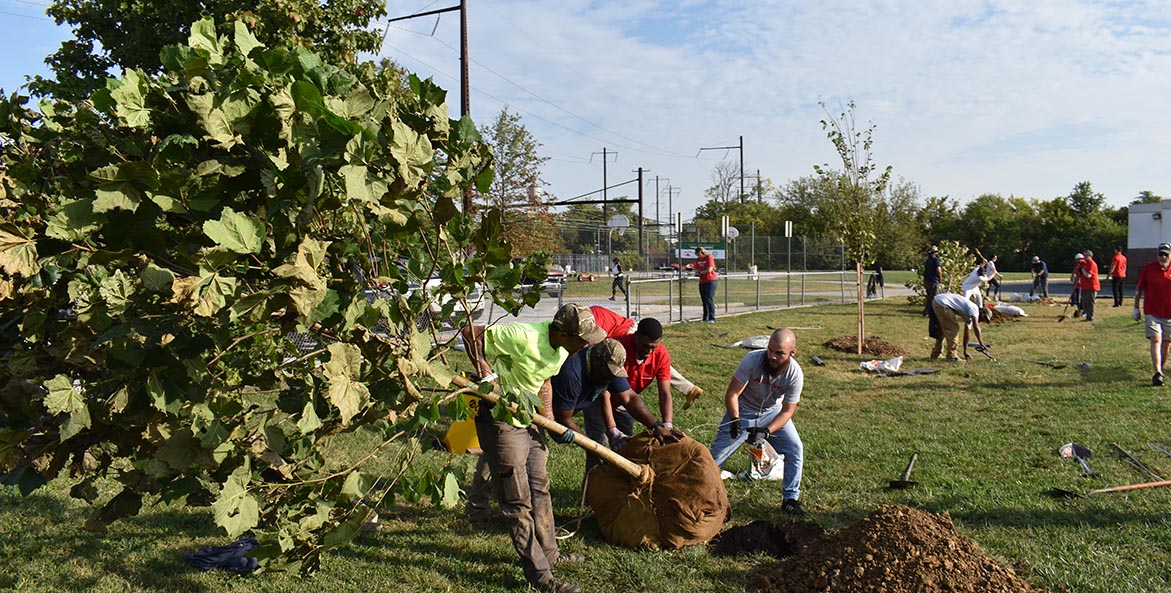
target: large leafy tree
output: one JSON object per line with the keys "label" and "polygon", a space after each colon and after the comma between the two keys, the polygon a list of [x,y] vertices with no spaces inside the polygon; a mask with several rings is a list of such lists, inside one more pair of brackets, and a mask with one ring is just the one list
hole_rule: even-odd
{"label": "large leafy tree", "polygon": [[539,150],[542,145],[523,123],[520,114],[512,112],[505,106],[491,123],[481,127],[481,134],[493,150],[495,175],[489,190],[482,195],[482,202],[488,206],[502,209],[504,213],[504,236],[515,246],[518,253],[526,255],[539,252],[552,253],[561,247],[561,239],[553,222],[554,218],[539,188],[544,185],[541,175],[542,166],[550,158],[540,155]]}
{"label": "large leafy tree", "polygon": [[[506,298],[521,275],[500,235],[500,212],[488,210],[478,226],[454,207],[471,184],[484,191],[491,181],[490,154],[470,120],[450,121],[441,88],[412,77],[410,96],[390,101],[302,47],[267,47],[240,22],[227,38],[207,18],[192,26],[189,44],[164,49],[162,77],[131,68],[85,102],[56,102],[36,112],[18,95],[0,99],[0,352],[0,473],[27,493],[65,473],[77,480],[70,493],[95,505],[89,526],[96,529],[138,510],[145,500],[212,504],[215,522],[233,537],[251,530],[261,538],[260,556],[268,566],[312,571],[322,550],[348,543],[371,511],[358,501],[377,503],[386,495],[455,499],[455,479],[413,473],[409,436],[444,413],[459,418],[463,402],[442,389],[452,377],[433,327],[414,322],[429,306],[427,296],[409,289],[411,281],[438,275],[443,293],[460,300],[473,280],[487,283],[512,311],[521,304]],[[368,453],[342,465],[326,456],[330,439],[365,425],[381,436]],[[363,464],[380,452],[392,460],[389,471],[369,472]],[[388,284],[387,299],[369,299],[372,282]],[[97,483],[112,478],[118,490],[103,496]]]}
{"label": "large leafy tree", "polygon": [[831,115],[824,101],[820,104],[828,117],[820,122],[842,163],[842,169],[838,170],[827,165],[815,166],[815,170],[831,187],[834,198],[827,203],[824,213],[831,234],[841,242],[847,255],[855,263],[858,308],[857,319],[857,353],[861,354],[865,336],[863,278],[864,267],[873,261],[877,239],[877,212],[881,203],[880,197],[885,190],[891,176],[891,166],[879,169],[872,158],[874,123],[863,130],[858,127],[855,114],[855,104],[852,100],[837,116]]}
{"label": "large leafy tree", "polygon": [[138,70],[151,74],[161,71],[160,51],[166,46],[185,42],[192,24],[204,15],[220,23],[220,34],[229,34],[236,19],[245,22],[260,42],[269,45],[292,44],[311,49],[325,60],[337,64],[353,64],[360,53],[377,53],[381,43],[381,33],[368,27],[370,21],[386,15],[385,3],[377,0],[55,0],[46,11],[60,25],[71,26],[74,36],[45,60],[54,74],[54,79],[36,78],[31,85],[33,92],[71,100],[80,99],[103,87],[107,77],[117,69]]}

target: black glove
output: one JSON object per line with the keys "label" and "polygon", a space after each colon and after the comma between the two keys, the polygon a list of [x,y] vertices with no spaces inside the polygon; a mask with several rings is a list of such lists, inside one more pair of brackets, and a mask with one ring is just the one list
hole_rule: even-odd
{"label": "black glove", "polygon": [[573,443],[576,433],[571,429],[567,429],[564,433],[560,434],[553,433],[552,437],[555,442],[562,444],[569,444]]}
{"label": "black glove", "polygon": [[767,427],[754,427],[748,429],[748,437],[747,442],[754,448],[760,448],[762,444],[771,434]]}
{"label": "black glove", "polygon": [[736,440],[741,433],[742,429],[739,418],[735,417],[730,419],[729,426],[729,434],[732,440]]}

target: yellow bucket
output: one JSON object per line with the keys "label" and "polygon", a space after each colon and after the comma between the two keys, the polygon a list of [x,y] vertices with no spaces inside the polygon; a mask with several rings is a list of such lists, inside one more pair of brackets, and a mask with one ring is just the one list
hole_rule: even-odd
{"label": "yellow bucket", "polygon": [[469,409],[469,415],[466,419],[453,423],[448,430],[444,438],[444,442],[448,450],[452,453],[459,454],[464,453],[471,448],[479,449],[479,444],[474,421],[480,402],[480,398],[472,395],[464,395]]}

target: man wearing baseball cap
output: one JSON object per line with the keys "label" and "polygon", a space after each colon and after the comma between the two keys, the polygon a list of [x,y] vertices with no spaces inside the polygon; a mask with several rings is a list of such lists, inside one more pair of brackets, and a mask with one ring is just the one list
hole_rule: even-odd
{"label": "man wearing baseball cap", "polygon": [[[1158,245],[1156,261],[1145,264],[1139,274],[1135,292],[1133,316],[1135,321],[1145,320],[1145,334],[1149,342],[1150,356],[1154,373],[1152,380],[1153,386],[1161,386],[1165,384],[1164,369],[1171,346],[1171,279],[1171,243],[1164,242]],[[1146,296],[1142,311],[1146,316],[1140,315],[1140,302]]]}
{"label": "man wearing baseball cap", "polygon": [[[555,593],[579,593],[578,585],[555,578],[551,570],[554,565],[578,559],[560,555],[555,537],[547,462],[548,448],[544,431],[527,421],[508,412],[505,406],[492,406],[484,402],[478,408],[475,425],[483,453],[480,461],[487,464],[514,547],[520,555],[525,579],[538,590]],[[536,412],[551,418],[552,398],[551,379],[570,355],[579,351],[590,343],[605,340],[605,332],[597,326],[588,308],[568,303],[559,309],[551,321],[486,327],[477,325],[463,327],[461,332],[468,355],[482,382],[493,382],[503,395],[502,400],[522,406],[536,398],[542,403]],[[484,472],[478,471],[471,487],[472,493],[485,490]]]}
{"label": "man wearing baseball cap", "polygon": [[[663,442],[674,442],[679,439],[670,426],[658,420],[649,410],[642,399],[631,387],[626,369],[627,353],[623,345],[613,338],[607,338],[599,343],[586,347],[569,358],[552,379],[554,416],[558,422],[578,432],[582,432],[573,417],[577,411],[601,416],[603,423],[595,426],[587,422],[586,437],[619,450],[633,431],[632,416],[654,431],[655,436]],[[623,405],[630,414],[618,416],[626,419],[621,428],[613,410]],[[573,442],[574,432],[568,431],[554,439],[566,444]],[[587,469],[594,464],[587,457]]]}

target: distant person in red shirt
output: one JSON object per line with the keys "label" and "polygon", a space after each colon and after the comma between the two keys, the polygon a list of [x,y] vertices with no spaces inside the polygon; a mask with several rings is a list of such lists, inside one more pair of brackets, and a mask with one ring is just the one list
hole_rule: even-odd
{"label": "distant person in red shirt", "polygon": [[1123,255],[1121,246],[1115,246],[1114,253],[1110,265],[1108,276],[1111,280],[1112,285],[1113,303],[1114,308],[1121,307],[1124,299],[1123,290],[1127,272],[1127,258]]}
{"label": "distant person in red shirt", "polygon": [[1093,252],[1089,250],[1084,250],[1084,264],[1078,270],[1078,285],[1080,289],[1080,298],[1084,321],[1094,321],[1096,293],[1100,290],[1100,286],[1098,266],[1093,258]]}
{"label": "distant person in red shirt", "polygon": [[[630,362],[638,358],[622,338],[635,333],[636,329],[634,320],[623,316],[605,307],[595,305],[590,307],[592,313],[598,326],[607,332],[608,337],[619,339],[628,349],[628,371],[630,371]],[[667,358],[670,386],[687,397],[683,409],[688,409],[696,399],[704,393],[702,389],[688,380],[677,370],[671,365],[668,353]],[[657,320],[653,320],[659,327],[656,340],[660,340],[662,333],[661,325]],[[669,413],[663,412],[664,420],[669,422],[673,419]],[[660,406],[665,394],[660,389]],[[635,391],[641,393],[644,387],[635,387]],[[666,346],[661,348],[665,355]],[[636,380],[631,379],[632,386]],[[669,393],[665,396],[670,399]]]}
{"label": "distant person in red shirt", "polygon": [[718,283],[718,275],[714,257],[703,247],[698,247],[696,251],[697,257],[694,265],[695,271],[699,279],[699,290],[703,308],[703,322],[715,323],[715,296]]}
{"label": "distant person in red shirt", "polygon": [[[1171,346],[1171,267],[1171,243],[1164,242],[1159,245],[1157,260],[1144,265],[1140,272],[1136,286],[1133,316],[1135,321],[1145,320],[1145,334],[1150,343],[1150,356],[1154,373],[1152,380],[1152,385],[1159,386],[1165,385],[1164,369]],[[1140,301],[1145,297],[1143,312],[1145,316],[1140,315]]]}

